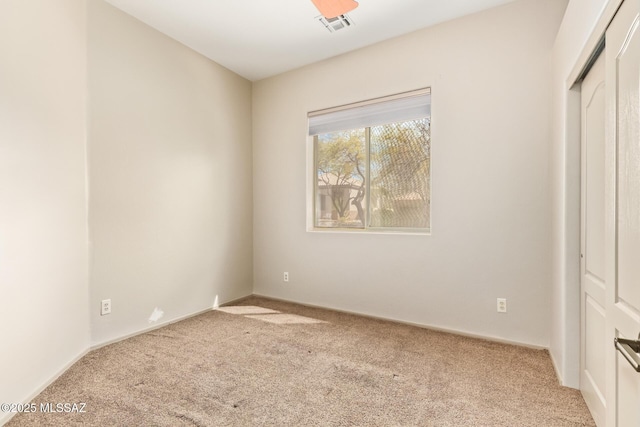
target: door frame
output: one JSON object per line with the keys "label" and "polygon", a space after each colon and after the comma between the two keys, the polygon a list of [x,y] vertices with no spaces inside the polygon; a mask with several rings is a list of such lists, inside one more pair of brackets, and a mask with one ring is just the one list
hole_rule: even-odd
{"label": "door frame", "polygon": [[580,88],[582,80],[586,75],[604,47],[605,32],[624,0],[608,0],[598,20],[586,42],[565,82],[565,132],[563,141],[563,150],[565,154],[563,176],[565,200],[563,222],[566,231],[561,250],[561,263],[564,297],[561,303],[564,313],[562,320],[563,336],[562,348],[563,360],[553,363],[562,363],[561,367],[556,366],[562,385],[578,389],[580,374],[580,323],[581,319],[580,296],[580,255],[581,189],[581,93]]}

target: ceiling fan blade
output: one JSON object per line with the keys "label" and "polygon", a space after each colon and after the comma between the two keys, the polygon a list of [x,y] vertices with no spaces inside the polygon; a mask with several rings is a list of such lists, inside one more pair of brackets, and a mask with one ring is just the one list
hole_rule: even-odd
{"label": "ceiling fan blade", "polygon": [[354,0],[312,0],[312,1],[316,7],[324,17],[330,19],[345,14],[358,7],[358,3]]}

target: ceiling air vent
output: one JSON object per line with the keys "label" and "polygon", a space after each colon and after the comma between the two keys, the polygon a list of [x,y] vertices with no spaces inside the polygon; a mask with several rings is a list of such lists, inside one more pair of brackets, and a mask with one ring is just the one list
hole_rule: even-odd
{"label": "ceiling air vent", "polygon": [[337,16],[333,18],[326,18],[323,16],[319,16],[318,20],[332,33],[345,28],[349,27],[353,25],[352,19],[345,14]]}

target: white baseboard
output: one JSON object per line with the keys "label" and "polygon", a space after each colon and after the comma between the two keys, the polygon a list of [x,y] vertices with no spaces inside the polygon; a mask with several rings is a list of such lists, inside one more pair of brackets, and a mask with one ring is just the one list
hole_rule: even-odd
{"label": "white baseboard", "polygon": [[122,341],[139,335],[144,334],[181,321],[185,320],[189,318],[194,317],[212,310],[212,308],[208,308],[201,310],[159,323],[154,324],[150,326],[134,331],[130,333],[107,340],[102,342],[92,343],[90,350],[93,351],[102,347]]}
{"label": "white baseboard", "polygon": [[555,373],[557,378],[560,385],[565,387],[577,389],[579,390],[579,385],[567,384],[563,376],[556,359],[551,351],[549,351],[550,356]]}
{"label": "white baseboard", "polygon": [[419,323],[401,320],[393,318],[378,316],[360,312],[317,305],[264,295],[258,294],[253,294],[253,296],[272,300],[292,303],[313,308],[319,308],[342,313],[350,314],[378,320],[383,320],[422,328],[451,334],[501,343],[539,350],[548,350],[548,347],[542,346],[490,336],[472,333],[465,331],[441,327],[433,325]]}
{"label": "white baseboard", "polygon": [[559,368],[554,356],[551,351],[549,353],[552,364],[553,367],[557,378],[560,385],[563,385],[563,379],[560,372]]}
{"label": "white baseboard", "polygon": [[[167,326],[210,311],[215,307],[211,307],[160,323],[119,337],[102,342],[94,343],[88,348],[84,350],[65,365],[47,381],[39,387],[22,403],[27,404],[32,401],[50,385],[64,373],[73,365],[90,352],[99,348],[139,335]],[[17,413],[4,413],[0,415],[0,427],[5,425]],[[220,304],[221,306],[233,304],[244,300],[252,295],[242,297]]]}
{"label": "white baseboard", "polygon": [[[82,350],[78,355],[76,355],[73,359],[67,363],[51,377],[40,386],[26,399],[20,403],[27,404],[32,401],[50,385],[55,381],[63,374],[73,365],[90,352],[89,348]],[[17,413],[2,413],[0,416],[0,426],[3,426],[11,420]]]}
{"label": "white baseboard", "polygon": [[[105,346],[139,335],[150,332],[157,329],[191,318],[213,310],[217,307],[209,307],[204,309],[159,323],[154,324],[152,325],[118,337],[101,342],[91,344],[90,350],[92,351]],[[230,301],[219,304],[221,306],[233,304],[241,301],[251,296],[251,294],[243,297],[237,298]]]}
{"label": "white baseboard", "polygon": [[[486,336],[453,329],[389,318],[382,317],[354,311],[337,309],[333,308],[263,295],[257,294],[253,294],[220,304],[222,306],[234,304],[242,301],[252,296],[278,301],[288,302],[314,308],[318,308],[375,319],[388,321],[443,332],[474,338],[482,339],[497,342],[540,350],[549,350],[545,347],[491,336]],[[215,308],[211,307],[157,324],[153,325],[119,337],[98,343],[94,343],[88,348],[80,353],[34,392],[23,403],[29,403],[34,399],[61,375],[69,369],[74,364],[91,351],[126,339],[152,331],[210,311]],[[0,426],[6,424],[16,413],[8,413],[0,416]],[[552,364],[561,385],[562,379],[559,372],[557,363],[549,351]]]}

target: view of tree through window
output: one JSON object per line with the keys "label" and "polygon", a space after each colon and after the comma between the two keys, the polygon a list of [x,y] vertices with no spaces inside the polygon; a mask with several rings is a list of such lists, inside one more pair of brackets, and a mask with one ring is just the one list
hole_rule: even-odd
{"label": "view of tree through window", "polygon": [[317,136],[316,162],[318,179],[316,192],[318,211],[316,221],[316,227],[350,227],[363,228],[365,223],[365,188],[367,169],[367,162],[365,129],[336,132]]}
{"label": "view of tree through window", "polygon": [[398,228],[428,230],[430,225],[430,117],[349,130],[315,135],[315,165],[317,176],[315,195],[315,226],[321,228]]}

